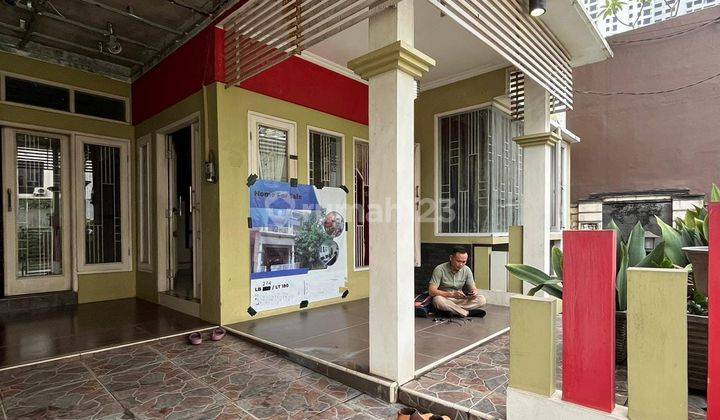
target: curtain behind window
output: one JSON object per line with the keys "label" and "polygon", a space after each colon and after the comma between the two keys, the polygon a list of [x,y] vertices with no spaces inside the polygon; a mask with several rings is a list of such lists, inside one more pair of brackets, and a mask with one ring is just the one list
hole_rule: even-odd
{"label": "curtain behind window", "polygon": [[259,178],[267,180],[286,182],[288,181],[288,131],[266,126],[260,125],[258,129]]}
{"label": "curtain behind window", "polygon": [[495,108],[490,107],[453,114],[439,119],[440,219],[438,224],[440,233],[506,233],[510,225],[520,224],[520,213],[522,194],[522,151],[512,139],[522,134],[522,124],[511,120],[510,116]]}

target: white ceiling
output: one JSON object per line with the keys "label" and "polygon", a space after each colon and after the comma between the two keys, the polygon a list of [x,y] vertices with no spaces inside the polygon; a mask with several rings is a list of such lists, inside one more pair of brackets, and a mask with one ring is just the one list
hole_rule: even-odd
{"label": "white ceiling", "polygon": [[[441,17],[438,9],[428,1],[415,1],[415,47],[436,60],[437,64],[420,82],[420,89],[427,89],[463,79],[508,65],[507,61],[448,17]],[[342,67],[346,67],[347,62],[368,52],[368,22],[366,20],[310,48],[309,52]]]}

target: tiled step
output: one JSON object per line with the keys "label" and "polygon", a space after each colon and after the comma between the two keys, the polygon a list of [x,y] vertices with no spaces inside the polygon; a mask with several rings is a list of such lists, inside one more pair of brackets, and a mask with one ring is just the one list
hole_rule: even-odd
{"label": "tiled step", "polygon": [[286,358],[291,361],[330,378],[364,393],[388,402],[393,403],[397,401],[397,383],[370,375],[357,372],[334,363],[325,361],[310,355],[304,354],[278,344],[273,343],[231,328],[224,326],[229,332],[245,339],[259,346],[274,352]]}
{"label": "tiled step", "polygon": [[398,392],[398,402],[408,406],[413,407],[422,412],[429,412],[440,415],[447,416],[453,420],[503,420],[463,406],[441,399],[401,386]]}
{"label": "tiled step", "polygon": [[73,291],[63,291],[61,292],[55,292],[34,294],[11,296],[0,298],[0,314],[9,313],[22,310],[28,310],[49,308],[73,305],[77,305],[78,301],[77,293]]}

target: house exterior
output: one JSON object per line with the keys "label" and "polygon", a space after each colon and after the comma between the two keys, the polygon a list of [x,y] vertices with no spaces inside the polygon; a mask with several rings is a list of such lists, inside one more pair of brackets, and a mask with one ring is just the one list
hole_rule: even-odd
{"label": "house exterior", "polygon": [[[490,272],[505,264],[511,226],[523,223],[521,259],[549,272],[549,246],[568,221],[569,151],[578,138],[566,129],[559,107],[572,108],[572,67],[609,58],[612,54],[578,3],[556,0],[536,22],[523,2],[492,2],[493,11],[521,22],[515,26],[480,12],[468,16],[466,3],[406,0],[339,5],[310,13],[298,3],[233,2],[174,51],[123,77],[107,65],[91,73],[86,60],[57,61],[35,52],[23,55],[28,29],[4,23],[3,29],[21,41],[0,55],[5,199],[4,295],[65,291],[75,293],[79,303],[135,296],[222,324],[370,297],[370,363],[373,374],[403,382],[413,375],[413,331],[402,327],[412,321],[412,295],[415,264],[429,266],[453,244],[465,244],[471,252],[479,286],[509,292],[508,279],[492,281]],[[523,97],[509,95],[510,73],[524,73]],[[42,45],[42,23],[28,35]],[[51,203],[30,210],[30,197]],[[475,54],[463,54],[452,46],[466,44]],[[274,18],[280,27],[261,25]],[[42,175],[33,161],[42,159]]]}
{"label": "house exterior", "polygon": [[[714,76],[719,61],[709,46],[717,39],[713,27],[706,24],[720,15],[720,9],[713,7],[611,37],[607,40],[616,52],[614,60],[581,67],[576,72],[578,112],[568,113],[567,127],[585,140],[573,148],[572,161],[573,173],[571,189],[572,203],[578,205],[578,227],[594,228],[608,222],[609,213],[620,209],[618,203],[625,203],[628,211],[639,206],[669,223],[694,205],[702,206],[708,197],[711,185],[717,178],[716,164],[720,152],[707,133],[717,131],[714,104],[720,84]],[[638,219],[634,216],[629,216],[630,224]],[[683,60],[674,60],[681,54]],[[660,161],[672,162],[669,166]]]}

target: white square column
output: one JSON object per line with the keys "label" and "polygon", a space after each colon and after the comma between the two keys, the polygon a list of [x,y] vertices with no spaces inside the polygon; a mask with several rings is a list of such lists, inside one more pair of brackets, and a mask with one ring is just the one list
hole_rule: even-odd
{"label": "white square column", "polygon": [[[550,250],[551,206],[551,196],[553,192],[553,181],[551,177],[551,171],[553,155],[552,151],[553,145],[562,140],[550,130],[550,96],[546,90],[526,76],[524,98],[524,135],[514,139],[523,149],[523,192],[522,205],[523,245],[523,263],[537,268],[546,273],[550,273]],[[530,288],[527,283],[523,283],[523,289],[526,294]]]}
{"label": "white square column", "polygon": [[434,60],[413,48],[413,0],[402,0],[396,7],[387,9],[371,18],[369,24],[369,43],[371,52],[349,62],[347,66],[369,82],[369,166],[373,181],[370,186],[370,236],[369,361],[372,374],[403,383],[413,379],[415,370],[415,341],[413,300],[414,296],[414,102],[416,95],[416,81],[434,65]]}

